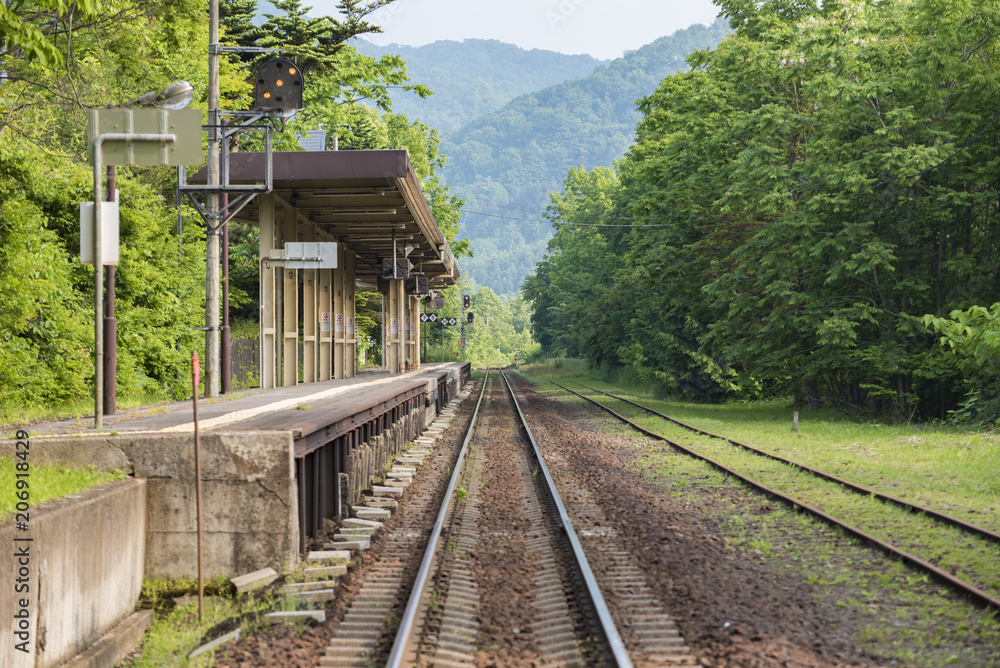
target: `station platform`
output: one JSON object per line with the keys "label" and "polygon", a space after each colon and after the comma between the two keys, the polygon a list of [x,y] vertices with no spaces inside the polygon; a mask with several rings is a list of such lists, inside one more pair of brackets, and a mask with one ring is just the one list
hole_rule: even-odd
{"label": "station platform", "polygon": [[[307,437],[345,418],[379,411],[395,399],[425,390],[427,404],[445,404],[449,399],[447,385],[457,383],[462,375],[468,376],[468,363],[423,363],[419,369],[397,374],[384,370],[365,371],[352,378],[300,384],[267,390],[251,389],[235,392],[233,396],[210,400],[202,397],[198,401],[200,431],[291,431],[296,440]],[[193,403],[188,400],[126,411],[105,418],[102,433],[194,433]],[[34,437],[55,436],[98,436],[91,419],[81,419],[50,421],[22,427]]]}
{"label": "station platform", "polygon": [[[319,536],[326,522],[345,518],[358,498],[384,477],[394,460],[459,393],[472,376],[470,363],[437,363],[399,374],[382,371],[362,373],[352,378],[253,391],[229,400],[199,400],[201,483],[208,515],[205,527],[205,566],[211,576],[250,572],[265,567],[279,569],[295,563],[310,539]],[[194,421],[191,401],[128,412],[108,419],[99,434],[88,419],[53,422],[28,426],[32,463],[95,467],[100,470],[123,470],[131,478],[145,480],[145,571],[148,577],[190,576],[198,571],[194,558],[196,490]],[[12,456],[15,440],[0,440],[0,456]]]}

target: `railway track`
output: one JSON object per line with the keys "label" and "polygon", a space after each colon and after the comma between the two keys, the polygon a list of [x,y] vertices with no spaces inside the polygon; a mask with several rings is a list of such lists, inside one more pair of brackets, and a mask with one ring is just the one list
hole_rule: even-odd
{"label": "railway track", "polygon": [[[550,380],[554,385],[595,405],[648,436],[667,443],[676,450],[699,459],[772,498],[809,513],[827,523],[838,527],[868,544],[920,570],[984,608],[1000,611],[1000,601],[995,594],[999,584],[995,571],[962,573],[962,578],[930,562],[947,555],[925,554],[926,548],[919,541],[908,551],[875,535],[879,528],[860,527],[817,506],[813,499],[825,494],[823,506],[837,505],[828,498],[837,495],[841,507],[869,503],[875,499],[893,507],[897,512],[924,514],[938,526],[928,531],[940,531],[946,545],[970,545],[995,564],[1000,534],[934,510],[874,491],[807,466],[766,452],[731,439],[698,429],[631,400],[579,383],[574,383],[594,392],[607,396],[625,405],[653,415],[675,428],[680,428],[705,439],[720,440],[731,446],[809,477],[814,482],[797,484],[798,493],[793,494],[788,491],[797,487],[782,481],[780,476],[760,465],[754,477],[730,464],[719,461],[726,458],[726,452],[706,456],[703,444],[685,446],[673,439],[638,424],[628,417],[590,397]],[[803,501],[803,495],[810,495],[810,502]],[[822,489],[818,494],[811,494],[811,489]],[[855,497],[847,502],[838,497]]]}
{"label": "railway track", "polygon": [[[488,373],[481,386],[477,405],[459,451],[447,458],[451,475],[410,591],[405,572],[412,571],[426,532],[405,521],[386,536],[385,556],[368,573],[319,665],[471,666],[484,659],[497,664],[569,666],[696,665],[694,658],[632,557],[617,544],[614,530],[584,487],[570,483],[574,507],[565,506],[509,383],[503,374]],[[433,510],[430,498],[408,499],[408,512],[418,515]],[[441,470],[442,457],[424,464],[432,475]],[[587,530],[578,537],[572,519],[586,522]],[[587,556],[595,557],[601,568],[592,568]]]}

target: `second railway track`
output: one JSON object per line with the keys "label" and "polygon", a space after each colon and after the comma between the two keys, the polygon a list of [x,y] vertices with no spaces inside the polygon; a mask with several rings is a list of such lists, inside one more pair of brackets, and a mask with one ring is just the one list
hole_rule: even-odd
{"label": "second railway track", "polygon": [[[759,450],[745,444],[697,429],[630,400],[581,384],[590,391],[610,397],[621,405],[624,415],[591,397],[551,381],[553,385],[584,399],[647,434],[666,442],[673,447],[703,460],[759,490],[816,516],[826,522],[840,527],[872,546],[905,562],[947,585],[981,606],[1000,612],[1000,577],[996,569],[1000,552],[997,533],[928,509],[869,490],[803,465]],[[929,518],[914,535],[907,535],[902,523],[887,518],[912,513],[923,513]],[[661,420],[659,432],[635,423],[637,409],[655,415]],[[752,453],[758,461],[754,465],[733,463],[733,446]],[[878,520],[867,517],[873,500],[885,502]],[[685,430],[696,433],[690,438],[697,443],[681,444],[674,430]],[[930,533],[948,549],[936,553],[927,547]],[[774,467],[785,467],[799,473],[791,475]],[[728,451],[712,444],[720,441],[728,444]],[[661,432],[668,427],[673,439]]]}

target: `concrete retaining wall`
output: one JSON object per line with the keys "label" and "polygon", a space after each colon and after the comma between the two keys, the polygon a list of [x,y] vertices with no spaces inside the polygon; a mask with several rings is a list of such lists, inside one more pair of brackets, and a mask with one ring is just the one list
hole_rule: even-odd
{"label": "concrete retaining wall", "polygon": [[[204,563],[206,577],[249,572],[269,566],[279,571],[298,560],[298,517],[292,435],[288,432],[205,433],[201,436]],[[76,465],[93,465],[101,469],[123,469],[137,478],[147,479],[145,570],[147,577],[197,576],[197,548],[193,434],[138,434],[101,437],[32,439],[31,455],[33,463],[51,462]],[[12,444],[0,444],[0,452],[13,448]]]}
{"label": "concrete retaining wall", "polygon": [[[107,630],[133,613],[141,588],[146,547],[143,538],[146,525],[146,480],[127,479],[103,484],[85,491],[29,509],[29,532],[18,531],[12,520],[0,527],[0,544],[4,547],[0,561],[0,582],[5,590],[0,600],[0,664],[5,666],[42,668],[57,665],[71,658],[94,642]],[[14,648],[22,639],[15,636],[22,598],[30,620],[27,653]],[[14,588],[21,565],[13,555],[17,549],[27,549],[28,591],[17,593]],[[32,439],[31,460],[33,464],[41,461],[39,441]]]}

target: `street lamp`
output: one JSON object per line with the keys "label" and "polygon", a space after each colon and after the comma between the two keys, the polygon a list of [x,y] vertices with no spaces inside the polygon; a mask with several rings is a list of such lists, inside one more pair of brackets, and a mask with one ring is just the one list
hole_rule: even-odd
{"label": "street lamp", "polygon": [[156,107],[168,110],[179,110],[186,109],[193,100],[194,92],[194,86],[186,81],[178,81],[171,84],[161,91],[154,91],[144,94],[136,100],[133,106],[150,107]]}

